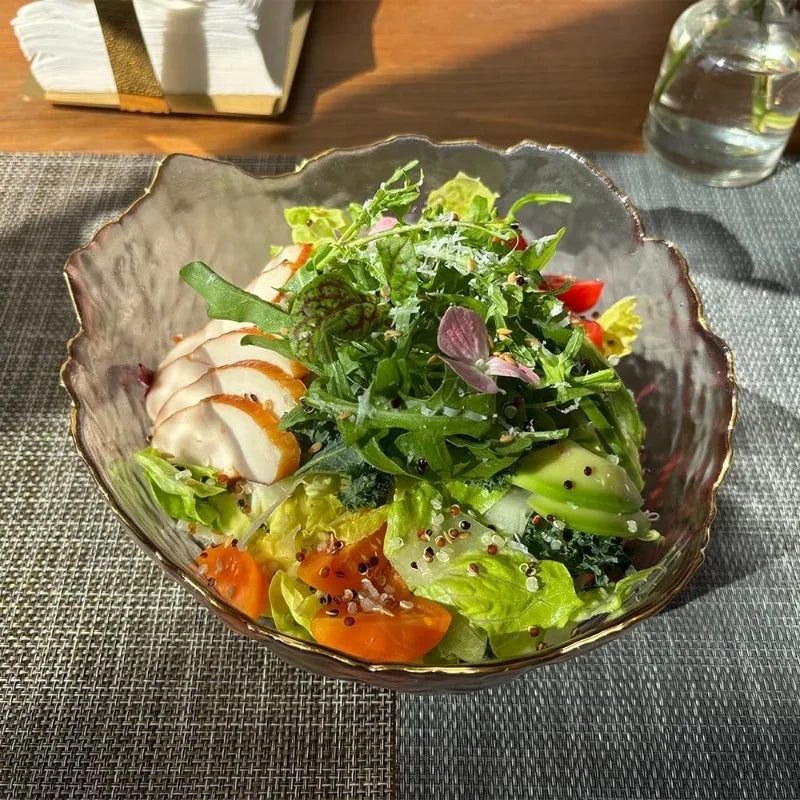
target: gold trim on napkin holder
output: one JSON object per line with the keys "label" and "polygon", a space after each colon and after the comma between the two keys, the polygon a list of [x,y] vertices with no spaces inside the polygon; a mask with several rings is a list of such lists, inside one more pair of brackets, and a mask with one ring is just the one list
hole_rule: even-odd
{"label": "gold trim on napkin holder", "polygon": [[119,97],[118,103],[120,110],[156,113],[169,113],[170,108],[149,57],[132,0],[94,0]]}

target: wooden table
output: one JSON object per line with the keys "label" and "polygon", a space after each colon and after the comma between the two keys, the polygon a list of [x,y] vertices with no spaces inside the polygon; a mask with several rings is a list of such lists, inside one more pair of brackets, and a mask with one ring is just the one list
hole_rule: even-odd
{"label": "wooden table", "polygon": [[[51,151],[150,152],[182,151],[199,154],[274,153],[309,154],[329,147],[361,144],[403,132],[422,133],[437,139],[477,138],[503,146],[528,138],[569,145],[582,150],[642,149],[640,130],[669,29],[688,0],[317,0],[289,108],[279,120],[146,115],[102,110],[59,107],[20,100],[20,90],[28,70],[9,25],[0,28],[0,150]],[[19,3],[0,0],[0,19],[10,20]]]}

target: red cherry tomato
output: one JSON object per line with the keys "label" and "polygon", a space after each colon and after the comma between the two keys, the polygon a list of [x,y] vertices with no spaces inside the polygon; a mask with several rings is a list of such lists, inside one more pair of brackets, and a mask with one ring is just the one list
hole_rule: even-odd
{"label": "red cherry tomato", "polygon": [[599,280],[577,280],[568,276],[554,275],[543,275],[546,284],[545,288],[558,289],[568,281],[572,281],[572,285],[558,297],[571,312],[582,313],[590,309],[598,302],[605,284]]}
{"label": "red cherry tomato", "polygon": [[602,352],[604,336],[604,330],[600,324],[592,320],[577,320],[572,324],[583,327],[589,340]]}

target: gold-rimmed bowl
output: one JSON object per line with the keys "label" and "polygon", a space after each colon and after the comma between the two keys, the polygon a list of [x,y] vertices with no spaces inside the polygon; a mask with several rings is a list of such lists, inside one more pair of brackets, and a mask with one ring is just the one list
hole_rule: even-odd
{"label": "gold-rimmed bowl", "polygon": [[[64,270],[81,329],[69,344],[61,379],[72,401],[74,441],[106,498],[139,545],[169,574],[235,631],[262,641],[287,661],[313,672],[408,691],[465,691],[498,684],[537,666],[587,651],[659,611],[684,587],[701,563],[715,509],[715,493],[729,465],[737,400],[730,351],[708,328],[683,255],[669,243],[646,236],[639,215],[626,196],[588,160],[567,149],[524,142],[503,152],[475,142],[438,143],[405,135],[362,148],[330,151],[306,162],[297,172],[273,177],[254,177],[227,163],[179,155],[165,157],[144,197],[71,256]],[[532,191],[557,191],[573,196],[573,204],[523,209],[520,220],[529,235],[542,235],[568,227],[552,269],[606,281],[605,303],[636,294],[644,325],[633,354],[619,368],[637,400],[646,428],[647,508],[660,514],[661,547],[644,547],[636,554],[638,565],[662,564],[613,617],[594,617],[562,642],[525,658],[474,665],[407,665],[366,663],[277,632],[268,620],[251,621],[210,590],[194,567],[197,545],[161,512],[129,456],[144,445],[149,426],[137,365],[156,365],[176,332],[190,332],[204,320],[204,304],[178,277],[180,266],[194,259],[204,260],[230,280],[243,285],[264,265],[270,245],[289,242],[282,211],[294,205],[342,206],[366,198],[397,165],[419,159],[429,186],[436,186],[461,170],[482,180],[499,193],[501,213],[513,199]]]}

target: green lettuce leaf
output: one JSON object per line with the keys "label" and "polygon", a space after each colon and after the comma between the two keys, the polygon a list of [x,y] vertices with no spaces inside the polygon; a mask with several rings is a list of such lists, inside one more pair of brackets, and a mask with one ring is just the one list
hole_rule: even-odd
{"label": "green lettuce leaf", "polygon": [[215,481],[219,471],[212,468],[195,465],[180,465],[168,460],[156,449],[148,447],[134,453],[134,458],[141,468],[152,494],[165,513],[174,519],[202,525],[214,531],[235,535],[242,533],[250,526],[249,518],[240,509],[234,495],[227,491],[226,485]]}
{"label": "green lettuce leaf", "polygon": [[472,178],[460,171],[455,177],[431,192],[428,198],[427,205],[432,208],[440,205],[445,213],[451,212],[466,219],[470,213],[474,198],[481,197],[486,201],[485,212],[491,211],[499,195],[488,188],[478,179]]}
{"label": "green lettuce leaf", "polygon": [[306,640],[313,640],[310,631],[311,620],[319,610],[320,606],[317,596],[306,584],[282,570],[278,570],[272,577],[269,588],[270,613],[279,632]]}
{"label": "green lettuce leaf", "polygon": [[516,656],[519,646],[519,634],[529,634],[532,626],[542,629],[565,626],[581,603],[575,591],[573,581],[568,571],[562,564],[551,561],[540,561],[535,564],[535,574],[528,576],[526,570],[531,558],[525,553],[506,548],[490,556],[485,550],[472,552],[450,560],[434,581],[416,589],[416,593],[457,610],[473,625],[487,632],[492,651],[499,659]]}
{"label": "green lettuce leaf", "polygon": [[487,488],[475,483],[467,483],[460,481],[449,481],[446,485],[446,489],[454,501],[463,506],[473,510],[477,513],[482,515],[490,508],[498,503],[510,490],[511,486],[507,484],[492,488]]}
{"label": "green lettuce leaf", "polygon": [[348,215],[340,209],[319,207],[295,207],[284,210],[284,217],[291,230],[293,243],[311,243],[332,242],[336,240],[336,234],[341,234],[351,224]]}
{"label": "green lettuce leaf", "polygon": [[436,646],[424,658],[425,663],[436,664],[443,662],[455,662],[478,663],[484,660],[487,648],[487,635],[481,630],[470,624],[467,619],[453,609],[448,607],[448,612],[451,616],[451,622],[444,636]]}

